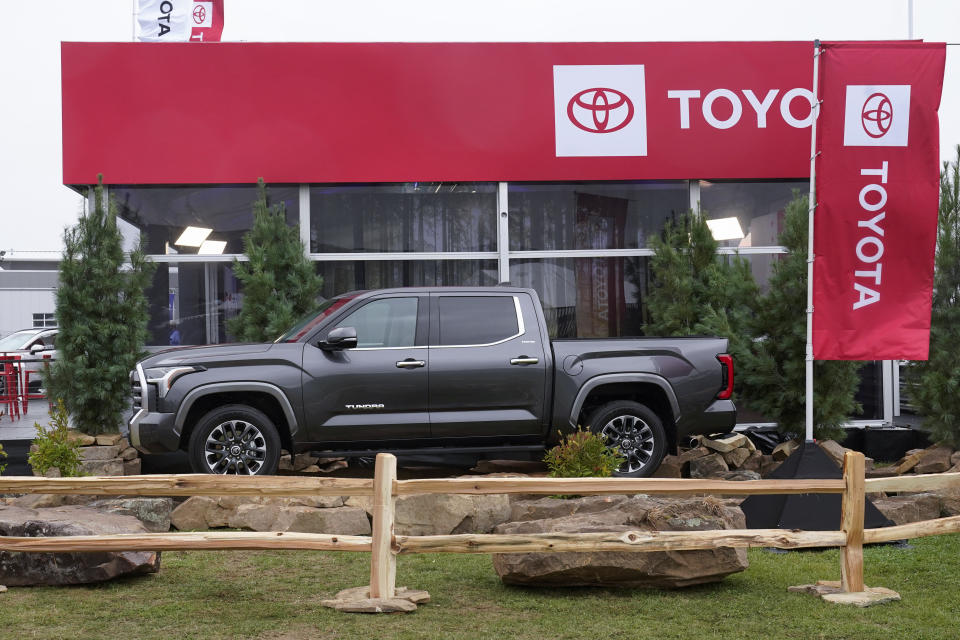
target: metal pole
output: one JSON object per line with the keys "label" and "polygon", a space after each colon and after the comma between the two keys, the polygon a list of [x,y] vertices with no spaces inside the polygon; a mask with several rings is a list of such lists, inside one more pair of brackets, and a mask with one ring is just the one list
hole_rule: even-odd
{"label": "metal pole", "polygon": [[813,278],[814,256],[814,215],[816,206],[815,169],[815,162],[817,154],[816,145],[816,130],[820,107],[820,102],[818,93],[819,75],[819,57],[821,53],[820,40],[814,40],[813,90],[814,102],[812,108],[810,169],[810,188],[808,200],[808,246],[807,269],[807,327],[805,365],[805,438],[808,442],[813,440],[813,373],[814,361],[812,340],[813,334]]}
{"label": "metal pole", "polygon": [[908,39],[913,41],[914,37],[914,5],[913,0],[908,0]]}

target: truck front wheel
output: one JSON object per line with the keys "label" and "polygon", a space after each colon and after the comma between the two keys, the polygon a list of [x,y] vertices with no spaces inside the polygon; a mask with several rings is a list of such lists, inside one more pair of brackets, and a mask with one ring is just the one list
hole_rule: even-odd
{"label": "truck front wheel", "polygon": [[193,472],[213,474],[259,475],[275,474],[279,463],[281,442],[277,429],[269,418],[262,412],[249,406],[236,404],[217,408],[204,415],[194,428],[189,441],[189,458]]}
{"label": "truck front wheel", "polygon": [[609,446],[618,448],[625,461],[613,475],[617,477],[648,477],[654,473],[659,466],[666,452],[667,446],[666,434],[661,420],[654,412],[644,405],[633,401],[614,401],[601,406],[592,413],[587,422],[591,431],[603,435],[607,440]]}

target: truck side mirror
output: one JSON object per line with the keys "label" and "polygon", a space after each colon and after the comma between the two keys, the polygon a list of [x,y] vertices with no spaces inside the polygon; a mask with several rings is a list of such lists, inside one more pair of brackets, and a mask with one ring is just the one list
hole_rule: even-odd
{"label": "truck side mirror", "polygon": [[357,346],[357,335],[355,327],[338,327],[329,332],[325,340],[318,343],[321,349],[330,351],[354,348]]}

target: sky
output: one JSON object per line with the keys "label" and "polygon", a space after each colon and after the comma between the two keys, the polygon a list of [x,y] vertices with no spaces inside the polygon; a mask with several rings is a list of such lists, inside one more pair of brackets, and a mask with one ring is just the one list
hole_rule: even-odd
{"label": "sky", "polygon": [[[640,41],[793,40],[864,40],[907,39],[909,32],[908,0],[806,0],[800,3],[777,0],[685,0],[681,2],[603,0],[362,0],[225,0],[224,41],[362,42],[369,41]],[[132,41],[136,0],[5,2],[5,33],[0,42],[0,173],[4,179],[5,204],[0,211],[0,248],[11,256],[56,258],[61,249],[63,229],[75,222],[83,205],[80,196],[62,184],[60,88],[60,41]],[[960,0],[913,0],[913,38],[960,44]],[[948,47],[941,113],[941,159],[953,159],[960,139],[960,46]]]}

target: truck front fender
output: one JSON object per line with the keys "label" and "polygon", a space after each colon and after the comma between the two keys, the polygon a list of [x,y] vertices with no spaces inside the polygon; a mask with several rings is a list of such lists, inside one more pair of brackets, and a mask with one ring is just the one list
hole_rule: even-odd
{"label": "truck front fender", "polygon": [[184,424],[192,406],[198,399],[215,393],[258,392],[266,393],[277,400],[283,412],[288,424],[291,437],[298,432],[298,425],[294,410],[287,397],[279,387],[270,383],[249,381],[227,382],[206,384],[190,391],[184,398],[177,411],[174,426],[175,433],[179,436],[182,432]]}

